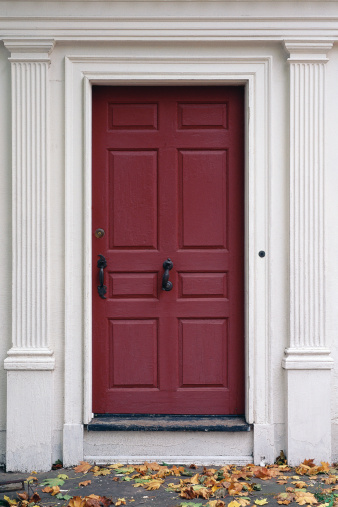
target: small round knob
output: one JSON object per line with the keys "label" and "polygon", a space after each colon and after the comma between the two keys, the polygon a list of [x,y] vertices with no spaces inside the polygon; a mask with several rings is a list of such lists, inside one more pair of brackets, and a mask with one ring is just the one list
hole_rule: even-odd
{"label": "small round knob", "polygon": [[105,231],[101,228],[97,228],[99,229],[96,229],[95,234],[94,232],[95,237],[100,239],[101,238],[105,235]]}

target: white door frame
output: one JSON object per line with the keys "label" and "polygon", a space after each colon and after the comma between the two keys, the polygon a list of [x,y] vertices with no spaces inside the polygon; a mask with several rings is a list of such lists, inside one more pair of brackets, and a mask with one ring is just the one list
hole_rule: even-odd
{"label": "white door frame", "polygon": [[[269,168],[270,164],[271,57],[198,57],[192,48],[191,55],[186,47],[183,55],[179,57],[125,56],[67,56],[65,60],[66,70],[65,83],[65,128],[66,138],[65,175],[65,362],[65,403],[64,446],[63,461],[65,466],[77,463],[83,456],[83,426],[92,419],[92,365],[91,222],[91,88],[93,84],[110,85],[224,85],[243,84],[246,88],[245,196],[245,296],[246,416],[247,422],[255,424],[254,444],[261,454],[266,446],[265,459],[272,462],[271,449],[265,442],[272,436],[272,396],[269,390],[271,383],[271,360],[269,333],[269,292],[270,278],[269,274],[270,186]],[[268,251],[264,259],[257,255],[260,250]]]}

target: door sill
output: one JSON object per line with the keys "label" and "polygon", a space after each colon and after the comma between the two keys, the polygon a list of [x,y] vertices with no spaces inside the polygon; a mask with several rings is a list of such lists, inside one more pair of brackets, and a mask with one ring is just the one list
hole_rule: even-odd
{"label": "door sill", "polygon": [[251,431],[253,426],[246,422],[244,416],[205,415],[175,415],[141,414],[95,414],[93,419],[86,425],[87,431],[217,431],[228,432]]}

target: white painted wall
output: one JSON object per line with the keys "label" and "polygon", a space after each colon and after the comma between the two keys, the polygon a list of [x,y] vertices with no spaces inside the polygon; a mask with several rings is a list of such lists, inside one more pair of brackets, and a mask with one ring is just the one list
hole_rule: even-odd
{"label": "white painted wall", "polygon": [[[231,2],[203,1],[166,1],[102,2],[85,0],[81,2],[37,2],[22,1],[0,2],[0,38],[13,35],[13,28],[6,18],[12,16],[51,17],[46,20],[23,27],[21,33],[26,36],[53,34],[54,18],[61,15],[74,17],[141,16],[159,16],[165,29],[167,17],[200,17],[208,27],[202,37],[197,30],[191,33],[192,42],[178,41],[173,44],[152,40],[122,42],[123,37],[117,42],[106,40],[112,38],[112,24],[106,23],[99,36],[94,34],[92,40],[72,42],[64,34],[62,43],[57,41],[52,53],[49,73],[50,85],[50,164],[48,190],[48,215],[49,219],[48,256],[49,337],[55,360],[51,398],[53,409],[53,449],[52,460],[62,459],[62,438],[65,391],[64,383],[65,299],[65,263],[71,263],[74,270],[82,270],[76,259],[65,259],[65,233],[67,218],[65,214],[65,86],[65,57],[77,55],[122,56],[130,55],[134,57],[161,56],[179,57],[189,54],[196,56],[253,57],[268,57],[272,58],[270,118],[271,151],[269,164],[270,224],[268,244],[257,246],[257,250],[266,249],[269,266],[269,294],[268,347],[271,360],[269,365],[264,357],[255,358],[254,374],[259,377],[260,371],[268,375],[273,400],[268,409],[274,435],[274,454],[286,448],[286,379],[281,364],[289,334],[289,90],[289,70],[286,53],[281,42],[283,30],[273,30],[273,21],[268,21],[265,33],[275,40],[250,40],[250,34],[243,41],[221,40],[217,43],[202,43],[205,33],[212,34],[220,38],[234,37],[235,19],[246,17],[238,23],[248,31],[247,16],[313,16],[311,35],[317,35],[316,18],[326,14],[327,37],[338,32],[338,6],[336,2],[315,2],[237,1]],[[6,418],[6,374],[1,366],[11,343],[11,156],[10,66],[8,51],[0,44],[0,239],[2,247],[0,253],[0,462],[4,462]],[[326,334],[335,364],[338,358],[338,342],[336,338],[338,326],[338,201],[337,197],[338,181],[337,121],[338,115],[338,49],[336,45],[328,54],[329,60],[326,66],[327,98],[325,198],[326,254]],[[123,454],[120,439],[108,435],[98,436],[85,434],[85,451],[87,456],[102,455],[103,451],[111,455],[116,454],[116,448]],[[338,366],[332,372],[332,458],[338,460]],[[83,349],[74,355],[74,374],[71,382],[76,385],[83,398]],[[88,37],[84,26],[92,22],[88,19],[69,31],[69,36]],[[245,435],[242,444],[236,443],[245,455],[253,453],[253,438]],[[163,435],[152,435],[154,452],[160,456]],[[218,26],[217,21],[221,16],[231,18],[224,33]],[[304,404],[311,403],[312,393],[303,386]],[[200,439],[207,452],[212,433]],[[128,37],[132,37],[139,22],[135,21]],[[309,35],[309,30],[302,32],[302,22],[299,21],[300,35]],[[234,449],[233,437],[228,437],[229,448]],[[143,446],[148,437],[143,435],[139,441]],[[217,435],[212,445],[217,445],[221,437]],[[264,185],[266,181],[257,181],[257,185]],[[193,438],[192,449],[197,445]],[[286,26],[285,33],[292,29]],[[74,298],[83,296],[75,293]],[[20,20],[15,24],[20,27]]]}

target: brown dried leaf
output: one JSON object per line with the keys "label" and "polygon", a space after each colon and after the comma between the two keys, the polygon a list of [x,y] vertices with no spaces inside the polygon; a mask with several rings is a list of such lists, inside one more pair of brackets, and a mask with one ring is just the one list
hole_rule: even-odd
{"label": "brown dried leaf", "polygon": [[[80,461],[80,464],[76,467],[74,469],[75,472],[78,473],[87,473],[88,471],[92,466],[92,465],[87,462],[83,461]],[[79,497],[74,497],[77,498]]]}
{"label": "brown dried leaf", "polygon": [[277,495],[274,497],[277,501],[278,505],[279,504],[289,505],[292,501],[293,503],[295,496],[293,493],[289,493],[285,492],[286,493],[281,493]]}
{"label": "brown dried leaf", "polygon": [[305,459],[302,463],[301,465],[303,465],[307,466],[311,468],[311,467],[315,466],[314,461],[314,459]]}
{"label": "brown dried leaf", "polygon": [[255,476],[256,477],[263,480],[269,480],[274,475],[271,470],[270,470],[265,467],[257,467],[257,469],[254,474]]}
{"label": "brown dried leaf", "polygon": [[83,481],[79,483],[79,486],[86,486],[90,484],[91,484],[91,480],[85,480],[87,481]]}
{"label": "brown dried leaf", "polygon": [[41,501],[41,499],[40,495],[36,492],[34,492],[34,493],[31,497],[29,501],[32,502],[37,503]]}
{"label": "brown dried leaf", "polygon": [[197,495],[195,491],[194,491],[192,487],[185,487],[187,488],[183,488],[180,493],[180,497],[188,499],[193,499],[197,497]]}
{"label": "brown dried leaf", "polygon": [[71,499],[70,499],[67,507],[84,507],[86,503],[86,499],[83,498],[79,496],[75,496]]}
{"label": "brown dried leaf", "polygon": [[239,494],[242,490],[243,488],[243,484],[237,482],[233,482],[229,485],[228,490],[228,492],[231,496]]}
{"label": "brown dried leaf", "polygon": [[308,486],[307,483],[306,483],[303,481],[292,481],[292,484],[294,484],[296,488],[300,489],[305,488],[309,487]]}
{"label": "brown dried leaf", "polygon": [[21,493],[17,493],[18,497],[22,500],[28,501],[29,497],[27,493],[28,492],[25,492]]}

